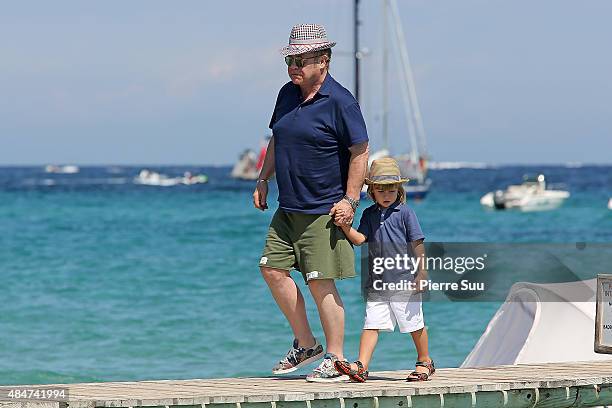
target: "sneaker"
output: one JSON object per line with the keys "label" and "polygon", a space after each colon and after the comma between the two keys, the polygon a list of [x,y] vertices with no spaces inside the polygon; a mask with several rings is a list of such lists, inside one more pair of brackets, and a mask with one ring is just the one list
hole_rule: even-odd
{"label": "sneaker", "polygon": [[306,377],[306,381],[311,382],[342,382],[349,381],[349,376],[340,373],[335,369],[334,363],[337,359],[336,355],[329,353],[327,353],[318,367],[313,370],[313,372]]}
{"label": "sneaker", "polygon": [[298,340],[294,339],[292,348],[288,352],[284,358],[277,365],[273,367],[272,372],[274,374],[286,374],[295,371],[301,367],[317,360],[323,357],[324,353],[322,345],[315,339],[315,345],[307,349],[298,346]]}

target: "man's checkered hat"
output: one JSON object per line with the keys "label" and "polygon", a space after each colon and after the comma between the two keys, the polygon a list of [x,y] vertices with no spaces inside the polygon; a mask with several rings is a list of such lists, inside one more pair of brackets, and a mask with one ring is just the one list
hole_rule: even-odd
{"label": "man's checkered hat", "polygon": [[336,42],[332,42],[328,41],[326,31],[322,25],[314,24],[298,24],[293,27],[290,34],[288,46],[281,49],[280,53],[285,56],[300,54],[308,52],[321,50],[330,48],[336,45]]}

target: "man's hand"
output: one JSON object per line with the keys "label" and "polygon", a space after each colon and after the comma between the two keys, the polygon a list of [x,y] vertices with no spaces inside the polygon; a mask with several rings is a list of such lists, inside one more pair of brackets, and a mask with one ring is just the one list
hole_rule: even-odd
{"label": "man's hand", "polygon": [[253,194],[253,201],[255,208],[262,210],[260,211],[264,211],[268,208],[267,204],[268,182],[266,181],[258,181],[255,190]]}
{"label": "man's hand", "polygon": [[351,225],[353,221],[354,211],[352,207],[346,200],[343,199],[334,204],[334,205],[330,211],[329,215],[334,218],[334,224],[339,225]]}

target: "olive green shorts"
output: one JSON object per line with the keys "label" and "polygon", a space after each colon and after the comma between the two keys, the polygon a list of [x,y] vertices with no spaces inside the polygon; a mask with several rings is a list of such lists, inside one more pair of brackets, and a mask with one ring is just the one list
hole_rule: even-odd
{"label": "olive green shorts", "polygon": [[332,218],[328,215],[314,215],[298,213],[290,213],[278,209],[274,215],[269,227],[265,245],[259,266],[287,270],[295,269],[301,272],[306,283],[310,280],[317,279],[340,279],[355,277],[354,253],[352,245],[348,240],[341,229],[333,224]]}

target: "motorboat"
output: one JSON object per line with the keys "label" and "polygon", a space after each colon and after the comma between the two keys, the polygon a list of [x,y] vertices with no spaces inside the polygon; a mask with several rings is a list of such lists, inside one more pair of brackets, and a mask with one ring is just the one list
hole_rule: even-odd
{"label": "motorboat", "polygon": [[505,190],[499,190],[485,194],[480,201],[481,205],[491,208],[500,210],[507,209],[516,209],[522,211],[536,211],[551,210],[560,207],[563,203],[570,195],[569,191],[559,190],[552,190],[546,189],[545,175],[541,174],[534,178],[525,177],[524,182],[519,185],[511,185]]}
{"label": "motorboat", "polygon": [[135,184],[166,187],[180,185],[178,184],[189,185],[200,184],[208,182],[208,177],[205,175],[193,175],[189,172],[184,173],[183,177],[171,177],[146,169],[142,169],[134,179]]}
{"label": "motorboat", "polygon": [[134,183],[136,184],[154,186],[164,186],[162,187],[172,186],[180,184],[180,180],[177,178],[171,178],[165,175],[150,170],[144,169],[139,172],[139,174],[134,179]]}
{"label": "motorboat", "polygon": [[194,175],[190,172],[185,172],[181,182],[186,185],[190,185],[207,183],[208,181],[208,176],[202,174],[196,175]]}

